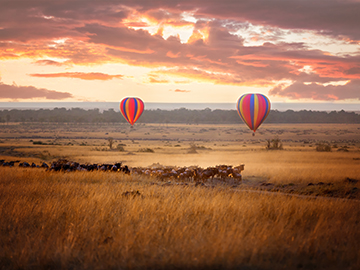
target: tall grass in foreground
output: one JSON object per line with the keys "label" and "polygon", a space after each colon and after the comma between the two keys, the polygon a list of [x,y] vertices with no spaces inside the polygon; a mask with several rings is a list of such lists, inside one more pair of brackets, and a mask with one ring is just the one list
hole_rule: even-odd
{"label": "tall grass in foreground", "polygon": [[[31,169],[2,168],[0,184],[0,269],[180,269],[185,268],[230,269],[234,268],[261,269],[360,269],[360,210],[358,201],[319,199],[314,200],[240,192],[225,188],[208,189],[185,186],[160,186],[143,179],[111,173],[52,173]],[[122,193],[131,189],[138,190],[143,196],[133,198],[123,197]]]}

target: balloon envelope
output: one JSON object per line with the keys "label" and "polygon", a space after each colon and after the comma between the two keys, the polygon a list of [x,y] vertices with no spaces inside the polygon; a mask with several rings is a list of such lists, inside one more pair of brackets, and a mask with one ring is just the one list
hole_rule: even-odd
{"label": "balloon envelope", "polygon": [[238,113],[242,120],[246,123],[249,128],[255,132],[260,125],[261,125],[268,115],[270,111],[271,104],[269,99],[265,95],[259,94],[245,94],[240,97],[237,103],[237,109]]}
{"label": "balloon envelope", "polygon": [[120,110],[124,118],[132,125],[138,120],[142,113],[144,109],[144,102],[139,98],[132,97],[128,97],[123,99],[120,103]]}

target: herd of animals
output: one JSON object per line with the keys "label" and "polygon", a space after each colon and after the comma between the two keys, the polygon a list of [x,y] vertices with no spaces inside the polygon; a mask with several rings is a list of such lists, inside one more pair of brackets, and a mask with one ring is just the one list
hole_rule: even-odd
{"label": "herd of animals", "polygon": [[69,161],[61,158],[60,160],[54,161],[49,165],[44,162],[40,165],[36,165],[35,163],[22,162],[18,160],[8,162],[4,160],[0,160],[0,166],[5,166],[12,167],[16,166],[26,168],[43,168],[48,171],[63,172],[86,171],[90,172],[93,171],[99,171],[120,172],[125,174],[140,175],[156,178],[162,180],[173,180],[184,181],[205,182],[208,180],[218,179],[224,181],[228,179],[232,179],[236,182],[241,182],[242,178],[241,172],[244,170],[244,163],[238,166],[226,165],[221,165],[204,168],[198,166],[182,167],[175,167],[169,166],[165,167],[160,165],[147,167],[134,167],[130,168],[126,165],[123,166],[121,162],[112,164],[81,164],[77,162]]}

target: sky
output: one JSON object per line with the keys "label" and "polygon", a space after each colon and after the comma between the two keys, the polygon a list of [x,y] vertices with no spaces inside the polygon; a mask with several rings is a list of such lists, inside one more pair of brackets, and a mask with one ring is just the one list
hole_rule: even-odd
{"label": "sky", "polygon": [[118,101],[127,96],[139,97],[146,102],[235,102],[244,93],[263,93],[273,102],[309,102],[360,103],[360,0],[162,0],[121,0],[68,0],[0,0],[0,102],[47,101]]}

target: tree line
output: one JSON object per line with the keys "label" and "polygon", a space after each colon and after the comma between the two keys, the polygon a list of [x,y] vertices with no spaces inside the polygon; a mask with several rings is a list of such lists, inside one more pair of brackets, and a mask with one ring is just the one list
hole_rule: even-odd
{"label": "tree line", "polygon": [[[16,109],[0,111],[0,123],[15,122],[25,123],[32,122],[46,122],[69,123],[73,122],[80,123],[92,123],[113,122],[126,123],[120,112],[117,112],[113,109],[105,110],[102,112],[98,109],[87,110],[79,108],[65,109],[67,108],[55,108],[53,109],[23,110]],[[137,123],[175,123],[198,124],[232,124],[239,123],[240,118],[236,110],[212,110],[208,108],[201,110],[191,110],[183,108],[172,110],[145,110]],[[305,110],[299,111],[288,110],[283,112],[276,110],[271,110],[265,122],[268,123],[360,123],[360,114],[356,114],[355,112],[337,111],[330,112]]]}

